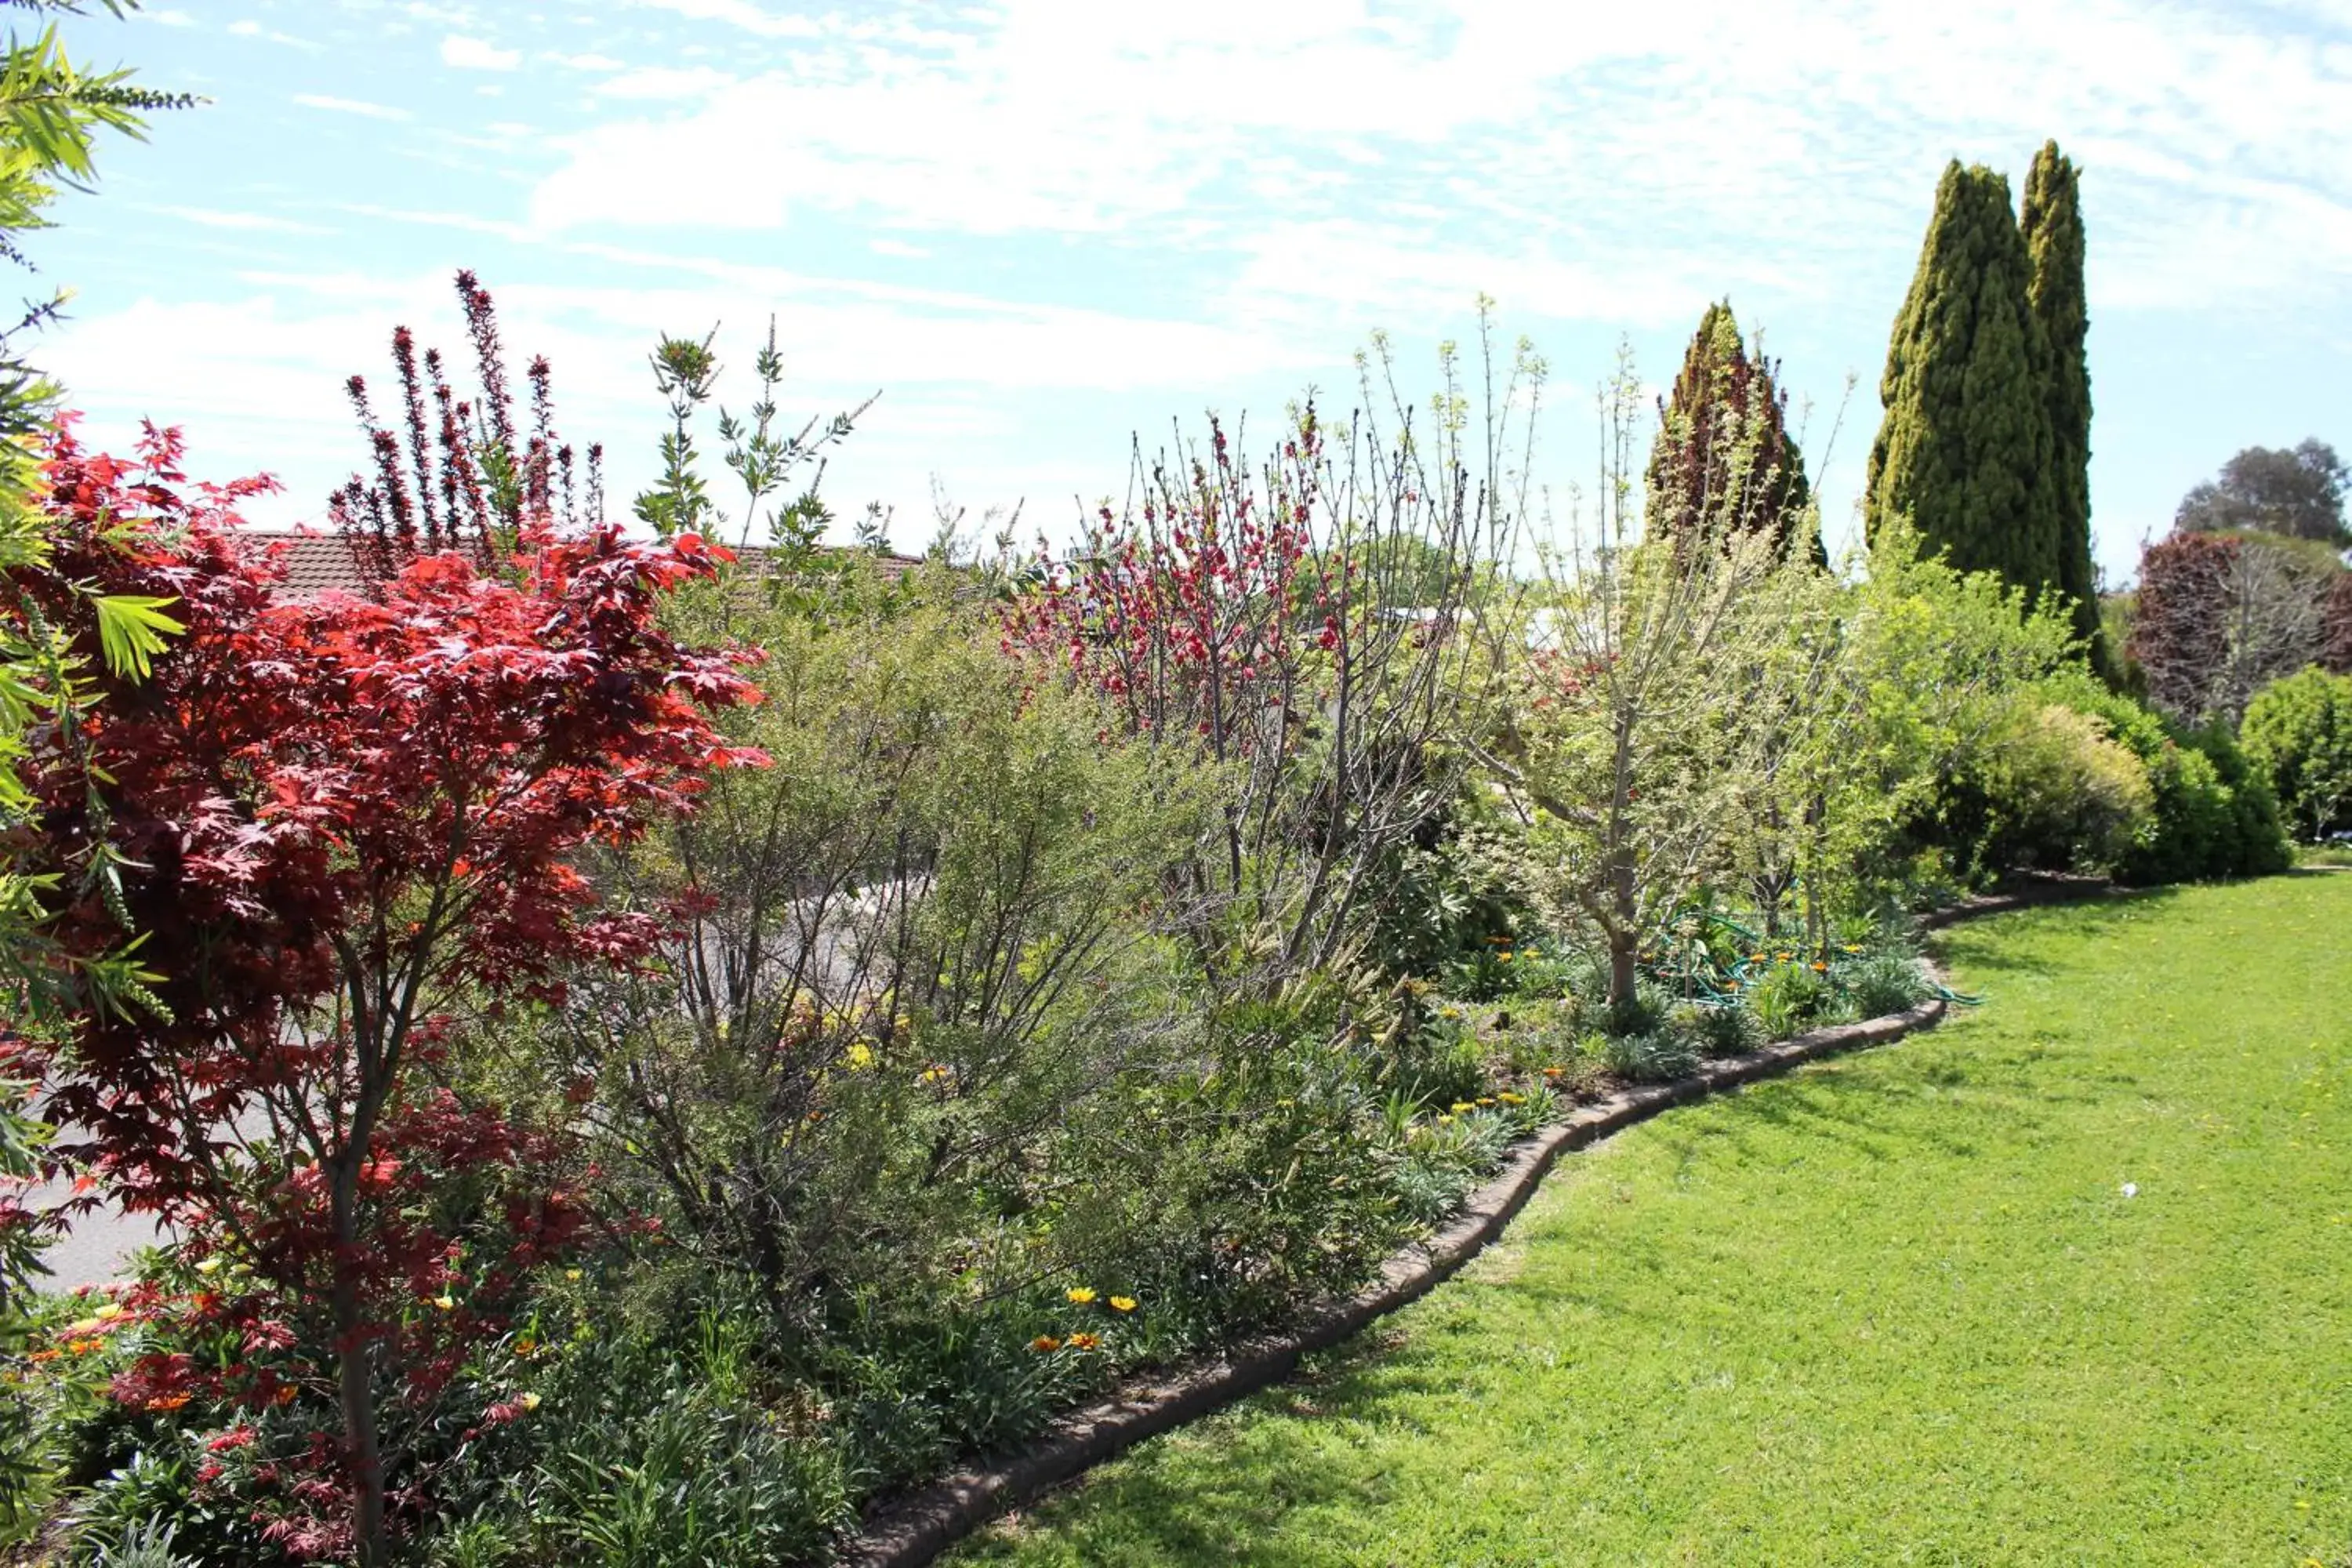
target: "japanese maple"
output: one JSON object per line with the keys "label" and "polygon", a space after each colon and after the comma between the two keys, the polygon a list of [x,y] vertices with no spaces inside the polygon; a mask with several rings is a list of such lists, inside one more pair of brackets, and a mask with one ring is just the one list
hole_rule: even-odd
{"label": "japanese maple", "polygon": [[76,582],[168,601],[184,628],[142,684],[111,680],[81,729],[36,746],[25,772],[42,805],[37,856],[76,892],[49,923],[67,952],[111,952],[126,925],[142,934],[153,1005],[143,1013],[81,1013],[51,1104],[127,1205],[184,1227],[189,1257],[229,1263],[176,1298],[151,1289],[135,1305],[234,1353],[152,1356],[117,1383],[124,1400],[169,1410],[189,1394],[257,1405],[299,1398],[334,1402],[342,1439],[270,1525],[289,1549],[381,1563],[388,1548],[387,1484],[399,1505],[404,1426],[432,1415],[469,1342],[494,1331],[520,1275],[562,1244],[582,1221],[567,1133],[460,1097],[444,1068],[472,1017],[515,1003],[561,1003],[566,967],[637,963],[658,936],[651,917],[603,909],[572,861],[591,846],[626,841],[655,814],[689,810],[708,770],[761,760],[724,744],[708,711],[753,696],[732,658],[678,646],[657,624],[663,593],[721,558],[697,536],[634,542],[608,525],[560,535],[544,510],[527,510],[488,575],[469,553],[415,552],[365,598],[333,592],[309,603],[277,595],[274,555],[234,533],[233,503],[257,486],[187,486],[175,433],[150,429],[131,461],[86,453],[67,425],[50,437],[44,495],[56,525],[54,571],[14,584],[92,647],[99,634]]}

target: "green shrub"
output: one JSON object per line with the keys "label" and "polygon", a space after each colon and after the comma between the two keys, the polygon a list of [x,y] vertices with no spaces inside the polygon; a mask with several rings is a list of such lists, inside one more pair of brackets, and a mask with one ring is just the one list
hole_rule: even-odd
{"label": "green shrub", "polygon": [[1765,1044],[1766,1035],[1762,1024],[1748,1005],[1736,1002],[1728,1004],[1680,1003],[1668,1016],[1667,1026],[1691,1042],[1699,1054],[1710,1057],[1738,1056]]}
{"label": "green shrub", "polygon": [[2281,808],[2299,837],[2315,843],[2352,826],[2352,675],[2332,675],[2315,667],[2273,683],[2254,697],[2246,712],[2240,734],[2247,757],[2270,783]]}
{"label": "green shrub", "polygon": [[1697,1068],[1700,1058],[1696,1046],[1688,1037],[1660,1026],[1643,1033],[1610,1036],[1603,1058],[1611,1071],[1636,1082],[1664,1082],[1687,1077]]}
{"label": "green shrub", "polygon": [[2175,724],[2083,675],[2053,684],[2067,705],[2104,718],[2117,742],[2131,750],[2147,769],[2154,797],[2152,813],[2114,869],[2116,879],[2137,886],[2272,874],[2290,865],[2292,851],[2269,781],[2248,759],[2225,726],[2189,728]]}
{"label": "green shrub", "polygon": [[1791,1038],[1819,1022],[1834,999],[1832,984],[1824,975],[1801,963],[1777,963],[1748,990],[1748,1002],[1769,1039]]}
{"label": "green shrub", "polygon": [[1383,1069],[1383,1082],[1388,1090],[1417,1107],[1442,1106],[1479,1094],[1486,1075],[1482,1054],[1466,1013],[1457,1003],[1441,1002],[1423,1027],[1405,1030]]}
{"label": "green shrub", "polygon": [[1934,991],[1916,959],[1900,952],[1874,954],[1846,967],[1838,978],[1841,986],[1861,1017],[1871,1018],[1904,1011],[1927,1000]]}
{"label": "green shrub", "polygon": [[1634,993],[1622,1002],[1607,1006],[1603,1013],[1603,1028],[1612,1037],[1645,1035],[1660,1031],[1678,1000],[1672,994],[1655,983],[1645,979],[1638,982]]}
{"label": "green shrub", "polygon": [[2156,802],[2147,766],[2130,748],[2114,736],[2105,716],[2057,701],[2035,688],[2011,700],[1948,785],[1940,808],[1944,824],[1973,870],[1987,875],[2015,868],[2107,871],[2120,863],[2143,834]]}

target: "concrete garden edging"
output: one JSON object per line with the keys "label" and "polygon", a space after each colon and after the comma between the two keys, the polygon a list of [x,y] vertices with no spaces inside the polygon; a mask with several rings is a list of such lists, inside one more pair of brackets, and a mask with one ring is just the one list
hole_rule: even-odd
{"label": "concrete garden edging", "polygon": [[[1190,1422],[1289,1376],[1305,1355],[1328,1348],[1444,1283],[1500,1236],[1560,1156],[1664,1110],[1847,1051],[1890,1043],[1942,1019],[1947,1003],[1932,999],[1909,1009],[1857,1023],[1825,1026],[1738,1057],[1707,1061],[1693,1076],[1669,1083],[1638,1086],[1577,1110],[1514,1148],[1499,1173],[1475,1192],[1461,1212],[1431,1237],[1392,1254],[1371,1284],[1282,1333],[1245,1341],[1216,1357],[1128,1382],[1117,1393],[1056,1417],[1028,1448],[1001,1462],[961,1470],[883,1507],[835,1558],[851,1568],[919,1568],[990,1520],[1076,1477],[1139,1442]],[[1939,929],[1961,920],[2105,894],[2105,884],[2070,880],[2034,884],[2022,891],[1971,899],[1923,919],[1924,929]]]}

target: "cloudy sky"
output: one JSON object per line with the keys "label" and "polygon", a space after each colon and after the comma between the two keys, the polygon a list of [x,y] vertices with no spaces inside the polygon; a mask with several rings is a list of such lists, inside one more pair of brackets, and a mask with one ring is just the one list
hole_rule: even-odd
{"label": "cloudy sky", "polygon": [[661,412],[644,358],[656,333],[719,331],[721,358],[740,373],[772,313],[788,363],[787,407],[816,413],[883,394],[826,481],[837,510],[886,500],[908,545],[929,534],[932,480],[972,512],[1021,500],[1030,522],[1064,534],[1076,501],[1122,488],[1129,443],[1213,410],[1270,421],[1304,389],[1351,405],[1354,350],[1382,328],[1423,386],[1437,340],[1470,336],[1481,290],[1555,368],[1539,466],[1563,483],[1592,470],[1591,391],[1622,337],[1662,379],[1710,298],[1762,329],[1801,404],[1834,541],[1849,532],[1888,328],[1910,278],[1938,171],[1953,156],[2021,175],[2050,135],[2082,165],[2090,249],[2095,522],[2102,565],[2121,577],[2183,491],[2242,446],[2352,437],[2352,0],[1850,3],[1841,0],[1681,0],[1674,5],[1200,0],[1175,6],[1069,0],[797,5],[791,0],[153,0],[139,18],[68,23],[76,52],[212,100],[108,152],[99,195],[70,198],[35,258],[80,295],[47,355],[102,434],[145,416],[187,427],[200,472],[276,471],[289,488],[268,520],[307,519],[362,452],[339,397],[346,374],[382,371],[392,325],[458,347],[450,273],[470,265],[499,298],[509,347],[551,357],[566,436],[607,443],[623,495],[649,477]]}

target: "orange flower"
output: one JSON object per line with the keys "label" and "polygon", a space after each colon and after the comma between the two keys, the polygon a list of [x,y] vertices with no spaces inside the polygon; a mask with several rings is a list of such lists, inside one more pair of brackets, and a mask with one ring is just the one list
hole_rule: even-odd
{"label": "orange flower", "polygon": [[64,1352],[55,1349],[47,1349],[32,1352],[26,1358],[31,1363],[39,1364],[60,1359]]}
{"label": "orange flower", "polygon": [[94,1338],[84,1338],[69,1341],[64,1348],[74,1355],[85,1355],[103,1348],[103,1341]]}
{"label": "orange flower", "polygon": [[1815,961],[1811,965],[1811,969],[1817,973],[1825,973],[1828,967],[1826,962]]}
{"label": "orange flower", "polygon": [[145,1407],[148,1411],[163,1412],[178,1410],[190,1403],[193,1396],[185,1392],[155,1396],[147,1401]]}
{"label": "orange flower", "polygon": [[1564,1075],[1566,1069],[1559,1066],[1550,1066],[1542,1069],[1543,1076],[1548,1079],[1557,1079]]}
{"label": "orange flower", "polygon": [[273,1402],[280,1406],[291,1404],[298,1395],[298,1388],[293,1384],[289,1384],[279,1386],[273,1397]]}
{"label": "orange flower", "polygon": [[1031,1342],[1030,1349],[1042,1353],[1060,1350],[1062,1342],[1054,1336],[1041,1334]]}
{"label": "orange flower", "polygon": [[1098,1336],[1091,1333],[1074,1333],[1067,1342],[1067,1347],[1073,1351],[1089,1352],[1097,1349],[1100,1343]]}

